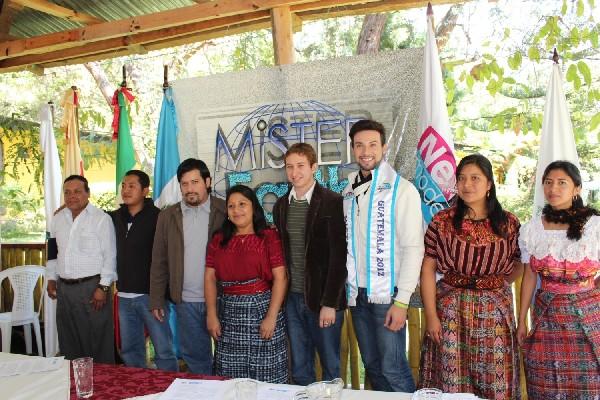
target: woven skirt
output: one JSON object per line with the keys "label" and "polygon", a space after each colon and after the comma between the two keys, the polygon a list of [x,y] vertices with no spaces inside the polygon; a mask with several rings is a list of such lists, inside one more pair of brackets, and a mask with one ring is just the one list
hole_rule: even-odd
{"label": "woven skirt", "polygon": [[271,291],[261,292],[262,293],[239,295],[222,295],[220,299],[220,310],[221,336],[216,343],[215,354],[215,371],[217,375],[235,378],[249,378],[272,383],[288,383],[288,362],[287,345],[285,333],[285,319],[282,310],[278,314],[274,333],[271,339],[265,340],[260,337],[259,328],[262,321],[266,315],[271,299]]}
{"label": "woven skirt", "polygon": [[600,400],[600,289],[574,294],[558,294],[542,291],[538,292],[533,313],[533,326],[524,346],[524,363],[527,381],[528,398],[534,400],[571,400],[575,399]]}
{"label": "woven skirt", "polygon": [[442,342],[439,346],[426,336],[423,342],[421,356],[419,387],[428,387],[437,388],[449,393],[462,392],[472,393],[481,398],[511,400],[520,399],[519,356],[512,303],[512,293],[508,286],[498,289],[488,290],[457,288],[440,281],[437,286],[437,311],[442,327]]}

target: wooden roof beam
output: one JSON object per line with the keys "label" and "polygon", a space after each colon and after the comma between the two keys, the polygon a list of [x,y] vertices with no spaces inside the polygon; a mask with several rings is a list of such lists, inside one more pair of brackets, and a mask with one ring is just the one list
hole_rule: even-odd
{"label": "wooden roof beam", "polygon": [[85,24],[96,24],[104,21],[103,20],[88,14],[79,12],[50,2],[46,0],[12,0],[12,2],[50,15]]}
{"label": "wooden roof beam", "polygon": [[426,7],[429,1],[433,5],[463,3],[469,0],[431,0],[427,1],[417,0],[379,0],[363,4],[364,3],[355,4],[335,5],[336,0],[322,0],[320,3],[325,7],[318,9],[311,8],[309,4],[296,5],[291,7],[291,10],[303,21],[315,20],[348,16],[362,15],[374,13],[390,12],[421,7]]}
{"label": "wooden roof beam", "polygon": [[270,28],[271,24],[270,17],[253,21],[215,29],[192,34],[175,38],[158,41],[145,45],[145,47],[148,51],[152,51],[187,44],[200,42],[228,36],[235,35],[247,32]]}
{"label": "wooden roof beam", "polygon": [[8,0],[0,0],[0,40],[8,40],[12,38],[9,33],[13,18],[16,14],[22,7],[18,5],[12,3]]}
{"label": "wooden roof beam", "polygon": [[314,0],[216,0],[213,1],[156,13],[115,21],[109,21],[85,27],[31,38],[16,40],[0,43],[0,60],[23,55],[53,51],[106,39],[146,32],[161,29],[228,16],[270,9],[275,7],[314,2]]}
{"label": "wooden roof beam", "polygon": [[[143,46],[145,50],[152,51],[192,43],[204,41],[236,34],[263,29],[270,27],[270,17],[265,19],[241,24],[234,26],[230,26],[170,39],[167,39],[149,43]],[[80,64],[91,61],[96,61],[100,59],[105,59],[119,57],[138,53],[134,47],[130,46],[101,53],[40,64],[39,66],[45,68],[49,68],[69,65]],[[0,73],[16,71],[26,69],[22,66],[0,69]]]}
{"label": "wooden roof beam", "polygon": [[[145,45],[165,39],[175,43],[175,39],[179,37],[187,38],[204,31],[222,28],[226,31],[230,26],[260,20],[264,21],[270,19],[270,12],[265,10],[239,15],[221,18],[143,33],[99,41],[79,46],[41,54],[33,54],[0,60],[0,72],[8,72],[16,67],[33,64],[56,62],[67,59],[86,57],[95,54],[104,54],[111,51],[116,51],[123,48],[141,45],[148,50],[152,50]],[[185,43],[194,42],[187,39]]]}

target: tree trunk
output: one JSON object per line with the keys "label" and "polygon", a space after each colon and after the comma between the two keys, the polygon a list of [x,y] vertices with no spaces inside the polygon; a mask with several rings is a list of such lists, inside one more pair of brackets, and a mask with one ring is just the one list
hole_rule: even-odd
{"label": "tree trunk", "polygon": [[89,62],[84,64],[85,68],[87,69],[94,79],[96,81],[97,85],[106,101],[109,108],[112,109],[112,99],[115,89],[114,85],[110,83],[102,67],[96,62]]}
{"label": "tree trunk", "polygon": [[435,33],[437,41],[438,49],[440,51],[445,47],[448,42],[450,35],[456,26],[456,23],[459,15],[463,8],[464,4],[454,4],[449,8],[447,12],[439,23]]}
{"label": "tree trunk", "polygon": [[141,77],[141,71],[138,65],[134,63],[126,63],[127,80],[128,88],[132,88],[134,92],[139,91],[140,89],[139,80]]}
{"label": "tree trunk", "polygon": [[357,54],[374,54],[379,53],[381,37],[386,22],[388,17],[388,13],[381,13],[379,14],[370,14],[366,15],[363,21],[362,27],[357,46]]}

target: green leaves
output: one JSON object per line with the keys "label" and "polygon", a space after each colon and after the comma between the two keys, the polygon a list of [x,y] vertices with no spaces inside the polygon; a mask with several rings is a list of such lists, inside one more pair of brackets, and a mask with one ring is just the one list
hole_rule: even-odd
{"label": "green leaves", "polygon": [[528,50],[528,58],[533,61],[539,62],[540,60],[540,55],[539,50],[537,46],[530,46]]}
{"label": "green leaves", "polygon": [[580,35],[579,30],[575,25],[570,32],[570,41],[573,47],[577,47],[580,43]]}
{"label": "green leaves", "polygon": [[[592,76],[591,71],[589,67],[586,62],[582,61],[578,61],[577,64],[572,64],[567,68],[566,78],[567,82],[572,82],[575,90],[579,90],[582,86],[582,79],[586,86],[591,86],[592,82]],[[592,99],[589,95],[587,99]]]}
{"label": "green leaves", "polygon": [[467,74],[466,77],[466,83],[469,90],[472,90],[475,80],[471,74]]}
{"label": "green leaves", "polygon": [[589,39],[591,43],[594,48],[598,48],[599,44],[599,37],[598,32],[598,28],[597,26],[591,30],[589,35]]}
{"label": "green leaves", "polygon": [[587,64],[583,61],[579,61],[577,64],[577,67],[582,76],[583,76],[585,84],[589,86],[592,82],[592,77],[590,69]]}
{"label": "green leaves", "polygon": [[513,55],[508,57],[507,61],[508,65],[512,70],[515,70],[519,69],[522,63],[522,55],[520,51],[516,51]]}
{"label": "green leaves", "polygon": [[541,129],[543,116],[540,114],[533,114],[531,118],[531,129],[535,134],[539,134]]}
{"label": "green leaves", "polygon": [[576,3],[577,11],[576,10],[578,18],[579,17],[583,16],[584,10],[584,5],[583,0],[577,0],[577,5]]}
{"label": "green leaves", "polygon": [[575,64],[571,64],[568,69],[566,74],[566,78],[567,82],[572,82],[575,89],[575,90],[579,90],[581,86],[581,80],[577,71],[577,68]]}
{"label": "green leaves", "polygon": [[590,125],[590,130],[592,131],[596,129],[597,129],[600,124],[600,112],[598,112],[591,118]]}
{"label": "green leaves", "polygon": [[449,105],[453,102],[455,94],[456,84],[454,80],[451,76],[447,76],[445,80],[446,96],[446,104]]}

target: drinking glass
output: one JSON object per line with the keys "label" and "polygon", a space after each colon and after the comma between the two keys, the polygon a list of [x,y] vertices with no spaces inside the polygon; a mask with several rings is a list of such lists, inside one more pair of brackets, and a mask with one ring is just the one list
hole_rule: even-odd
{"label": "drinking glass", "polygon": [[84,357],[82,358],[73,359],[72,363],[76,388],[77,398],[90,398],[93,394],[93,357]]}
{"label": "drinking glass", "polygon": [[443,396],[443,392],[441,390],[433,388],[423,388],[413,393],[412,400],[442,400]]}
{"label": "drinking glass", "polygon": [[244,379],[236,382],[235,386],[236,400],[256,400],[257,398],[258,382],[250,379]]}

